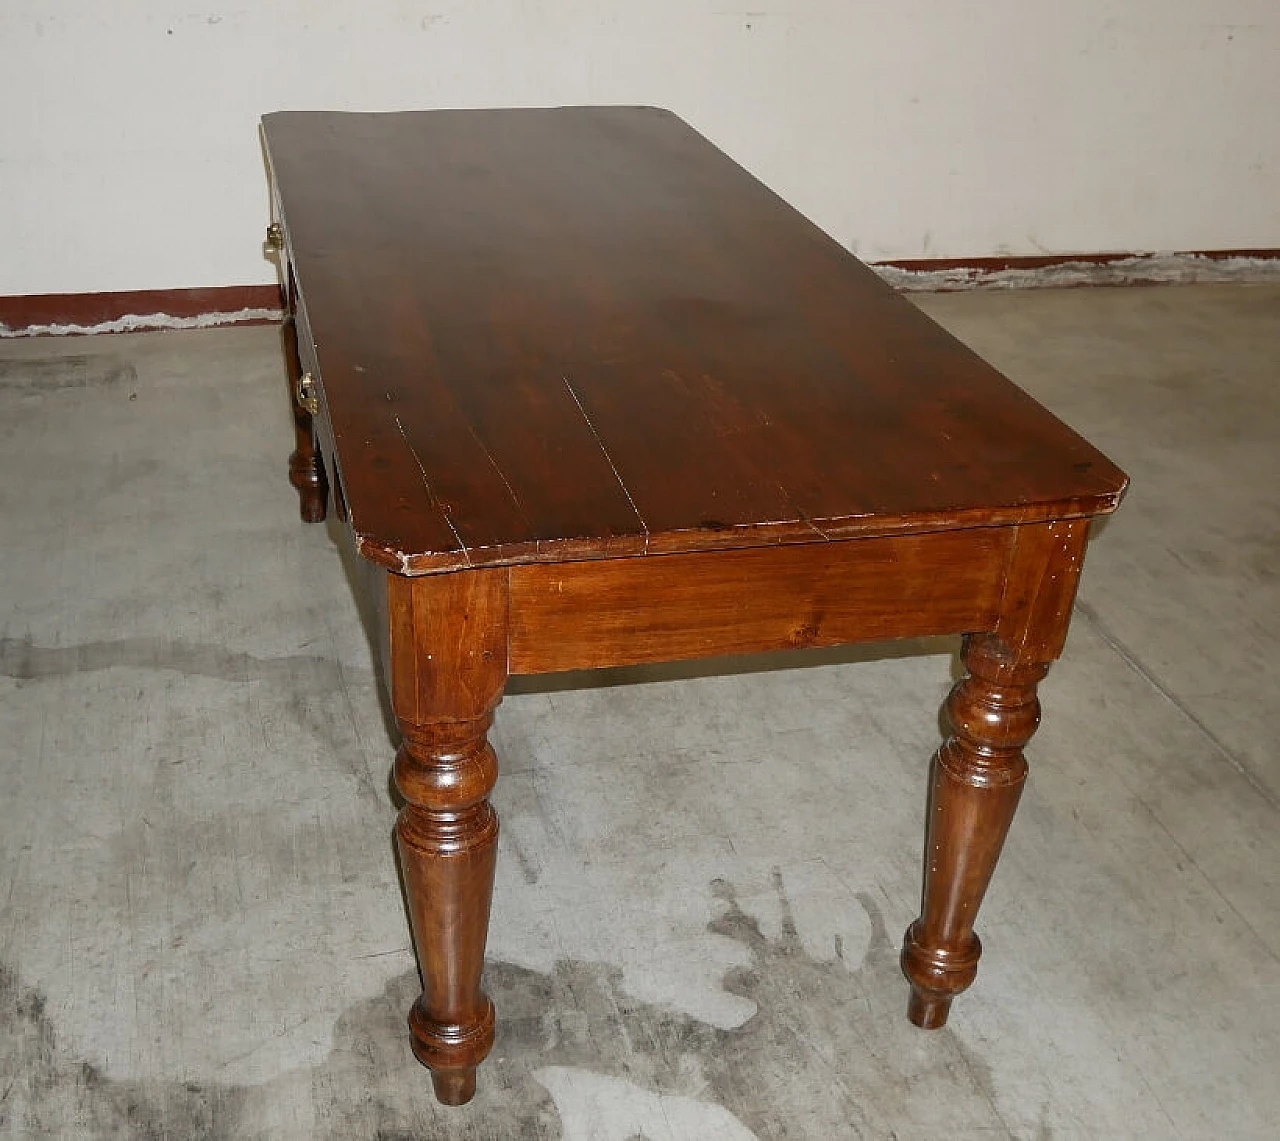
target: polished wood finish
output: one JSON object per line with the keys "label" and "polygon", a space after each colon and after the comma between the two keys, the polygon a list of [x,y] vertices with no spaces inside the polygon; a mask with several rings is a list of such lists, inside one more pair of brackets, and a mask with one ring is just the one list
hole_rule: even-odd
{"label": "polished wood finish", "polygon": [[964,634],[966,675],[946,702],[953,733],[933,762],[922,911],[904,943],[912,1020],[941,1026],[953,997],[973,981],[980,947],[973,927],[1027,774],[1022,751],[1039,718],[1035,687],[1062,648],[1091,518],[1116,507],[1127,478],[1100,453],[947,334],[678,119],[645,107],[372,115],[286,113],[263,120],[297,334],[288,367],[314,374],[318,415],[299,424],[299,455],[322,455],[353,544],[369,561],[388,685],[403,739],[394,771],[406,803],[396,831],[424,992],[410,1015],[412,1045],[446,1103],[467,1101],[494,1036],[494,1012],[480,985],[498,825],[488,798],[498,771],[487,733],[507,675],[930,634]]}
{"label": "polished wood finish", "polygon": [[687,551],[1086,516],[1111,509],[1125,480],[1112,464],[679,119],[648,107],[363,114],[289,112],[266,116],[263,128],[303,314],[318,331],[315,370],[327,407],[356,542],[365,556],[408,574],[505,563]]}

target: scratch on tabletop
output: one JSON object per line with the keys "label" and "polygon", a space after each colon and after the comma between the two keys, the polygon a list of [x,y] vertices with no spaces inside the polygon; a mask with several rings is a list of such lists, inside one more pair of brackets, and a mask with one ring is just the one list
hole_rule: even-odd
{"label": "scratch on tabletop", "polygon": [[401,435],[404,440],[420,471],[427,494],[433,505],[438,508],[458,543],[465,562],[468,567],[472,565],[469,553],[448,513],[433,491],[424,466],[412,444],[397,414],[393,414],[393,418]]}
{"label": "scratch on tabletop", "polygon": [[796,515],[798,521],[804,524],[822,539],[827,542],[831,541],[831,536],[817,526],[802,512],[798,509],[783,485],[775,480],[775,485],[788,505]]}
{"label": "scratch on tabletop", "polygon": [[534,527],[525,512],[514,490],[486,445],[469,421],[463,419],[468,431],[484,453],[493,469],[504,485],[521,518],[532,533]]}
{"label": "scratch on tabletop", "polygon": [[649,528],[621,477],[598,432],[587,414],[583,405],[567,376],[562,376],[565,386],[601,450],[617,481],[633,510],[646,536],[646,554]]}

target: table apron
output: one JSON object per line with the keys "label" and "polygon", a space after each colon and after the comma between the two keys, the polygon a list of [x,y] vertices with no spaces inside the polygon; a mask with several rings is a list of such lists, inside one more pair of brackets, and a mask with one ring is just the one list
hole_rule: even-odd
{"label": "table apron", "polygon": [[512,674],[529,674],[838,644],[990,630],[995,627],[1016,527],[995,527],[796,545],[559,564],[532,564],[510,567],[509,669]]}

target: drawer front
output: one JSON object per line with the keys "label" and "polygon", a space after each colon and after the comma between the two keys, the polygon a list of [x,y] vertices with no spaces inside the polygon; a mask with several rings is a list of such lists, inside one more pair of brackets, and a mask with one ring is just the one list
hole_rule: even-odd
{"label": "drawer front", "polygon": [[347,522],[347,512],[344,487],[336,445],[328,412],[328,407],[309,319],[300,296],[295,292],[293,296],[293,314],[299,361],[303,372],[310,374],[313,389],[318,405],[318,412],[313,418],[313,427],[329,480],[339,517]]}
{"label": "drawer front", "polygon": [[299,357],[303,371],[311,373],[318,387],[322,387],[319,367],[309,319],[304,306],[299,295],[295,292],[292,299],[292,303],[297,339]]}

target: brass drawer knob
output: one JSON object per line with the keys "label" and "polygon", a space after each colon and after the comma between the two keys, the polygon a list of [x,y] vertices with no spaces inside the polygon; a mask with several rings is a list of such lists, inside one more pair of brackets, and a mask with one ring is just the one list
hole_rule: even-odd
{"label": "brass drawer knob", "polygon": [[310,372],[305,372],[298,378],[296,394],[298,404],[312,416],[319,415],[319,405],[314,378]]}
{"label": "brass drawer knob", "polygon": [[265,247],[268,252],[281,252],[284,248],[284,239],[282,227],[279,222],[273,222],[268,225],[266,230]]}

